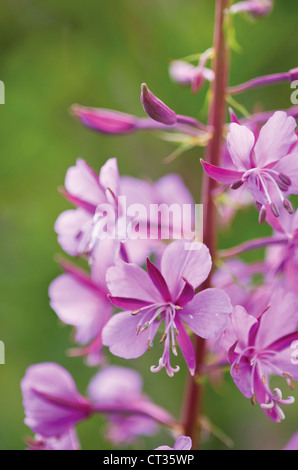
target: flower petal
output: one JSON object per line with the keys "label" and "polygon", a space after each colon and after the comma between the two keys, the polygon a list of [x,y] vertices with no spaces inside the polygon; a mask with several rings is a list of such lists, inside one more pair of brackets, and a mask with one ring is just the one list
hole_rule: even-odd
{"label": "flower petal", "polygon": [[212,263],[209,250],[204,244],[192,241],[182,240],[176,240],[166,247],[161,260],[161,271],[166,281],[172,296],[173,303],[177,299],[185,285],[184,277],[195,289],[197,287],[206,279],[210,272]]}
{"label": "flower petal", "polygon": [[213,338],[222,333],[229,323],[230,317],[233,308],[227,294],[220,289],[210,288],[198,293],[191,302],[186,305],[180,313],[181,318],[186,322],[191,330],[197,335],[204,338]]}
{"label": "flower petal", "polygon": [[273,115],[262,128],[260,132],[259,137],[255,146],[255,151],[256,163],[258,167],[263,167],[279,160],[287,154],[291,146],[297,141],[297,137],[295,133],[296,123],[295,119],[291,116],[288,116],[284,111],[276,111]]}
{"label": "flower petal", "polygon": [[148,328],[144,331],[140,331],[137,335],[137,330],[139,325],[140,319],[139,315],[133,316],[128,312],[123,312],[114,315],[105,326],[102,333],[103,345],[108,346],[112,354],[127,359],[140,357],[148,349],[148,341],[152,341],[158,329],[160,322],[156,321]]}
{"label": "flower petal", "polygon": [[243,171],[236,171],[230,170],[215,166],[203,160],[201,160],[202,165],[204,169],[208,176],[220,183],[228,184],[232,184],[233,183],[241,180],[244,173]]}
{"label": "flower petal", "polygon": [[233,162],[235,166],[238,170],[248,170],[251,166],[251,153],[254,146],[255,140],[253,132],[245,126],[240,125],[236,123],[231,123],[229,127],[229,132],[227,138],[227,147]]}

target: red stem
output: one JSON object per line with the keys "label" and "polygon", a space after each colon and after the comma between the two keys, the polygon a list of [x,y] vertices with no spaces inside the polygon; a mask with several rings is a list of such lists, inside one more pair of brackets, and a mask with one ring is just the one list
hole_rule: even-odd
{"label": "red stem", "polygon": [[[226,114],[226,103],[225,99],[228,77],[229,52],[224,31],[225,10],[229,7],[230,0],[216,0],[214,39],[214,46],[215,55],[213,67],[215,74],[215,79],[213,83],[211,104],[209,114],[208,124],[213,130],[213,135],[208,145],[205,159],[212,164],[218,166],[221,156],[223,131]],[[196,337],[195,347],[196,361],[196,372],[194,377],[190,377],[186,390],[182,413],[182,421],[184,429],[184,434],[192,438],[194,450],[199,448],[199,441],[200,433],[199,418],[202,414],[202,410],[204,387],[198,380],[204,366],[205,348],[206,346],[204,338]],[[212,259],[216,257],[217,244],[216,209],[212,196],[217,184],[204,173],[203,175],[202,200],[204,207],[203,241],[209,248]],[[204,289],[210,287],[210,276],[201,287]]]}

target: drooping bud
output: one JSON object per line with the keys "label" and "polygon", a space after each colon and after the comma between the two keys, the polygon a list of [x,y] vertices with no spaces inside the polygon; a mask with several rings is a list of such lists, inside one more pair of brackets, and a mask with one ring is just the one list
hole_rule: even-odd
{"label": "drooping bud", "polygon": [[137,129],[137,118],[131,115],[111,110],[100,108],[90,108],[75,104],[71,107],[71,113],[80,120],[82,124],[98,132],[115,135],[120,134],[128,134]]}
{"label": "drooping bud", "polygon": [[150,117],[154,120],[158,122],[162,123],[166,125],[173,125],[177,122],[177,118],[176,113],[172,110],[164,103],[151,92],[144,82],[141,86],[141,100],[143,107],[145,111],[148,115]]}

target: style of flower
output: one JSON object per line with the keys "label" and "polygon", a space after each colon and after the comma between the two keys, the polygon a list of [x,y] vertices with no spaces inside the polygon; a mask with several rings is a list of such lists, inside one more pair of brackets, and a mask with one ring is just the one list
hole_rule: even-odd
{"label": "style of flower", "polygon": [[283,206],[289,213],[293,213],[292,205],[285,196],[298,193],[298,181],[297,177],[298,153],[288,153],[291,148],[297,141],[297,136],[295,132],[296,120],[282,111],[276,111],[262,128],[257,141],[252,131],[245,126],[232,122],[227,138],[227,147],[235,168],[229,169],[215,166],[202,160],[203,167],[208,176],[221,183],[229,185],[235,190],[245,185],[257,203],[260,213],[260,223],[264,222],[268,205],[274,216],[278,217],[280,213],[280,207]]}
{"label": "style of flower", "polygon": [[191,450],[192,445],[192,441],[190,437],[186,436],[180,436],[176,441],[173,447],[174,448],[172,448],[168,446],[161,446],[156,448],[155,450]]}
{"label": "style of flower", "polygon": [[236,306],[233,311],[230,324],[223,335],[221,343],[228,353],[229,360],[231,364],[231,375],[236,385],[244,396],[251,399],[253,403],[258,402],[262,409],[272,420],[279,422],[285,418],[281,406],[293,404],[294,397],[283,398],[281,390],[277,387],[272,391],[269,384],[270,375],[278,375],[286,379],[287,383],[292,386],[294,380],[298,380],[298,373],[297,366],[293,360],[293,352],[292,345],[298,338],[297,326],[298,322],[297,317],[298,306],[296,297],[293,293],[285,291],[281,288],[277,288],[272,295],[266,309],[256,318],[248,313],[242,306]]}
{"label": "style of flower", "polygon": [[165,348],[157,366],[152,366],[151,371],[156,372],[164,368],[170,377],[179,370],[178,366],[172,367],[170,357],[170,348],[174,356],[177,356],[177,341],[191,374],[195,372],[195,357],[192,343],[185,328],[184,322],[193,333],[204,338],[211,338],[217,336],[226,328],[232,308],[229,297],[222,290],[214,288],[207,289],[195,295],[195,291],[209,275],[212,263],[208,248],[202,243],[185,240],[176,240],[166,247],[161,258],[160,269],[147,258],[147,272],[137,265],[118,260],[115,266],[107,269],[107,283],[111,294],[110,299],[115,306],[127,311],[113,315],[105,326],[102,333],[104,345],[108,346],[113,354],[127,359],[141,356],[146,350],[151,348],[152,343],[160,325],[164,320],[165,326],[160,342]]}

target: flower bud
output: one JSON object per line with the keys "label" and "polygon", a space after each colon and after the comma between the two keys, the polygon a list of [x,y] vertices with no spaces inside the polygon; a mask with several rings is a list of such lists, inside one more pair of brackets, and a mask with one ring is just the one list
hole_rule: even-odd
{"label": "flower bud", "polygon": [[80,120],[82,124],[96,131],[106,134],[128,134],[137,129],[137,120],[134,116],[116,111],[100,108],[90,108],[82,106],[76,104],[72,106],[71,113]]}
{"label": "flower bud", "polygon": [[249,0],[247,1],[242,1],[232,5],[231,10],[230,8],[231,13],[248,13],[252,15],[253,17],[258,18],[263,17],[267,15],[272,11],[273,5],[273,0]]}
{"label": "flower bud", "polygon": [[166,125],[173,125],[177,122],[177,118],[176,113],[167,106],[159,99],[148,89],[147,85],[143,83],[141,86],[141,100],[143,107],[145,111],[148,115],[150,117],[154,120],[158,122],[162,123]]}

